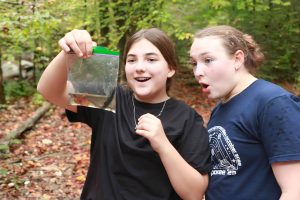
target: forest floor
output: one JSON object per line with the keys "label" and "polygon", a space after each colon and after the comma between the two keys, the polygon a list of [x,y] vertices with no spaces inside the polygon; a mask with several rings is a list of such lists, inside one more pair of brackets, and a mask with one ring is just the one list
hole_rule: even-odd
{"label": "forest floor", "polygon": [[[89,127],[80,123],[69,123],[65,114],[64,109],[52,106],[50,110],[39,120],[31,130],[25,132],[19,140],[19,144],[15,144],[11,146],[10,152],[5,154],[0,152],[0,200],[27,200],[79,199],[87,171],[89,160],[90,140],[91,132]],[[203,118],[206,125],[211,111],[216,102],[207,99],[202,93],[200,86],[196,83],[191,70],[186,69],[177,72],[170,94],[171,96],[184,101],[195,109]],[[22,98],[15,102],[4,107],[0,108],[0,139],[18,127],[25,121],[32,116],[38,107],[31,104],[31,97],[26,98]],[[293,92],[293,88],[286,83],[285,87]]]}
{"label": "forest floor", "polygon": [[[0,153],[0,200],[17,200],[37,199],[41,200],[56,199],[79,199],[80,194],[84,183],[89,161],[90,136],[91,132],[88,126],[78,123],[69,123],[63,109],[53,106],[35,125],[32,129],[26,132],[19,140],[20,144],[16,144],[11,147],[11,152],[7,154]],[[171,96],[184,101],[195,109],[203,116],[205,123],[208,121],[211,109],[216,104],[212,101],[210,101],[202,95],[201,90],[194,78],[191,70],[185,70],[177,73],[170,92]],[[4,108],[0,109],[0,138],[17,128],[23,122],[33,115],[37,107],[32,105],[30,97],[18,100]]]}

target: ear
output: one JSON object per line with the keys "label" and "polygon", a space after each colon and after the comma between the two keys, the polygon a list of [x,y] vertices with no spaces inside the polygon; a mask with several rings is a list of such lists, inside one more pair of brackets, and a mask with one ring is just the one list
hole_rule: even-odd
{"label": "ear", "polygon": [[174,69],[170,69],[170,70],[167,75],[168,78],[170,78],[175,74],[175,70]]}
{"label": "ear", "polygon": [[238,70],[244,63],[245,59],[245,55],[243,51],[241,50],[237,50],[234,55],[235,63],[235,69]]}

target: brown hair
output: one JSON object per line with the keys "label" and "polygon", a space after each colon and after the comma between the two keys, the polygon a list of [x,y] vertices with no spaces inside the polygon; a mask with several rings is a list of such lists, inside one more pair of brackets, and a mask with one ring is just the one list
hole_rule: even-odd
{"label": "brown hair", "polygon": [[215,26],[202,29],[196,33],[195,38],[201,38],[211,36],[215,36],[219,37],[223,40],[223,44],[227,50],[230,55],[232,55],[238,50],[244,51],[245,56],[244,66],[251,72],[255,71],[263,62],[264,60],[264,55],[261,51],[259,45],[253,40],[252,36],[243,33],[237,29],[230,26],[220,25],[222,26]]}
{"label": "brown hair", "polygon": [[[123,54],[123,63],[125,66],[126,62],[126,58],[129,51],[133,44],[143,39],[145,39],[152,43],[156,48],[158,48],[164,58],[168,64],[170,69],[172,69],[176,70],[178,66],[177,61],[175,50],[175,47],[172,41],[164,32],[159,29],[155,28],[152,28],[148,29],[143,29],[137,32],[128,39],[125,46]],[[169,88],[170,90],[171,82],[171,78],[168,78],[166,87],[168,92]]]}

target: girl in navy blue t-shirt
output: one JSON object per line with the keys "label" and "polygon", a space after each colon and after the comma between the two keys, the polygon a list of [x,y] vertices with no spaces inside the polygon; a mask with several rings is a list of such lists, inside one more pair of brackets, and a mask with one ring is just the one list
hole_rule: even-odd
{"label": "girl in navy blue t-shirt", "polygon": [[252,72],[264,61],[264,56],[257,45],[251,37],[230,26],[215,26],[200,30],[195,36],[190,52],[191,61],[196,79],[202,87],[202,91],[210,98],[222,100],[213,110],[208,124],[212,161],[213,167],[206,196],[206,200],[241,200],[254,199],[259,200],[300,199],[300,98],[272,83],[253,77]]}

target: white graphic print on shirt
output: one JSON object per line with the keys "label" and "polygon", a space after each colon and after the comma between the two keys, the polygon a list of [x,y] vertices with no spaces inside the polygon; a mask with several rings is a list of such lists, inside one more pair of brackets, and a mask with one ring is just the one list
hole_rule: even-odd
{"label": "white graphic print on shirt", "polygon": [[228,137],[224,128],[220,126],[214,126],[208,130],[209,134],[209,140],[211,151],[211,157],[213,166],[213,170],[211,172],[211,176],[216,175],[236,175],[237,173],[238,168],[243,165],[242,164],[240,158],[234,146]]}

